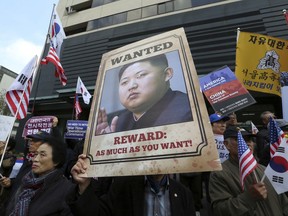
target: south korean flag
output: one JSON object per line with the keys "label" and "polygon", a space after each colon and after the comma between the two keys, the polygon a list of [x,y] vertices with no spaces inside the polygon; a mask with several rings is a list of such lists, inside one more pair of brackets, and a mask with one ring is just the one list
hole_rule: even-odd
{"label": "south korean flag", "polygon": [[285,192],[288,191],[288,141],[286,137],[284,137],[281,142],[275,153],[271,159],[265,171],[265,174],[270,181],[277,193],[280,194]]}

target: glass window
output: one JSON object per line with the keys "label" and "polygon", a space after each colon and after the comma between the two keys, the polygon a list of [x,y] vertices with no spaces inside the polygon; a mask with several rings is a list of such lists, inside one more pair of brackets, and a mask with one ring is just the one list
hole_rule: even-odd
{"label": "glass window", "polygon": [[158,14],[162,14],[170,12],[174,11],[173,10],[173,2],[165,2],[167,3],[158,4]]}
{"label": "glass window", "polygon": [[157,15],[157,5],[153,5],[151,6],[150,6],[142,8],[142,18],[153,16]]}
{"label": "glass window", "polygon": [[192,0],[192,6],[194,7],[203,5],[213,3],[223,1],[221,0]]}
{"label": "glass window", "polygon": [[[175,12],[176,10],[180,10],[190,8],[192,7],[191,1],[189,0],[190,1],[186,0],[175,0],[174,3]],[[200,1],[202,0],[198,0]]]}
{"label": "glass window", "polygon": [[96,20],[90,21],[88,22],[86,31],[93,30],[94,29],[98,29],[99,27],[99,20],[98,19]]}
{"label": "glass window", "polygon": [[135,9],[137,10],[132,10],[127,12],[127,21],[137,20],[141,18],[141,9]]}
{"label": "glass window", "polygon": [[113,24],[117,24],[121,23],[126,22],[127,18],[127,14],[125,11],[124,13],[120,13],[113,16]]}
{"label": "glass window", "polygon": [[174,10],[174,5],[172,1],[171,2],[167,2],[165,3],[166,9],[166,13],[169,12],[175,11]]}
{"label": "glass window", "polygon": [[116,0],[93,0],[92,7],[96,7],[111,3],[111,2],[118,1]]}
{"label": "glass window", "polygon": [[104,1],[105,0],[93,0],[92,7],[95,7],[103,5]]}
{"label": "glass window", "polygon": [[107,16],[109,17],[104,17],[99,19],[98,22],[99,20],[98,28],[100,28],[108,26],[113,24],[113,16]]}
{"label": "glass window", "polygon": [[162,14],[166,13],[166,7],[165,3],[161,3],[163,4],[159,4],[158,7],[158,14]]}

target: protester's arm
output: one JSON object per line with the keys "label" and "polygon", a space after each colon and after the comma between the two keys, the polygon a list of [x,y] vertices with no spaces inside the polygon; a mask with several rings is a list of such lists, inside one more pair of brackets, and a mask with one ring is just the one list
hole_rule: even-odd
{"label": "protester's arm", "polygon": [[253,212],[256,207],[257,201],[261,200],[266,199],[267,195],[267,191],[264,183],[259,183],[252,185],[248,190],[241,191],[237,194],[232,194],[234,193],[230,191],[236,188],[228,184],[224,177],[219,175],[215,172],[213,172],[210,177],[210,181],[209,190],[212,204],[212,208],[216,216],[217,215],[225,216],[238,215],[253,215]]}
{"label": "protester's arm", "polygon": [[71,190],[67,197],[67,202],[74,216],[90,215],[92,211],[94,216],[107,216],[111,215],[109,209],[106,204],[99,196],[103,194],[99,192],[99,185],[96,180],[91,178],[81,177],[80,175],[86,173],[87,167],[84,161],[86,157],[84,154],[80,154],[77,162],[71,170],[71,173],[75,182],[77,183],[77,186]]}
{"label": "protester's arm", "polygon": [[2,187],[7,188],[11,187],[12,182],[11,184],[11,179],[1,175],[2,178],[0,180],[0,184]]}
{"label": "protester's arm", "polygon": [[88,178],[80,176],[82,174],[86,173],[87,167],[84,160],[87,157],[83,154],[81,154],[80,156],[79,154],[78,160],[74,166],[72,167],[71,172],[72,175],[74,180],[78,185],[78,187],[79,191],[78,191],[80,195],[84,192],[90,183],[91,179],[92,178]]}
{"label": "protester's arm", "polygon": [[287,193],[284,193],[280,195],[281,201],[281,205],[283,208],[283,214],[284,216],[288,216],[288,198],[287,194],[288,195]]}
{"label": "protester's arm", "polygon": [[105,108],[104,110],[102,107],[99,111],[98,117],[97,120],[97,126],[96,128],[95,135],[98,135],[108,133],[115,132],[116,128],[116,125],[118,120],[118,116],[115,116],[112,120],[111,125],[109,125],[108,120],[108,119]]}

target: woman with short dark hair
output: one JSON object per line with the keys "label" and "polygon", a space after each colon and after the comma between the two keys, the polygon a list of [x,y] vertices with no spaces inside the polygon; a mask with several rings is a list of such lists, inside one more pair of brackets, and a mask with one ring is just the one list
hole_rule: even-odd
{"label": "woman with short dark hair", "polygon": [[6,215],[13,216],[25,216],[66,215],[72,215],[68,207],[65,202],[65,198],[68,191],[73,184],[63,176],[62,166],[64,165],[66,157],[66,151],[65,146],[60,139],[54,137],[47,133],[41,131],[37,133],[38,137],[33,137],[41,140],[41,144],[36,151],[32,161],[32,170],[25,175],[20,186],[14,196],[11,200],[6,210]]}

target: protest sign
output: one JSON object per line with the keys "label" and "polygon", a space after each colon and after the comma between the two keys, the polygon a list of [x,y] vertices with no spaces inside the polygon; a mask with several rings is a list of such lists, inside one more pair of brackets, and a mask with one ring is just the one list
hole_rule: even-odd
{"label": "protest sign", "polygon": [[238,80],[234,74],[229,67],[226,66],[222,68],[212,72],[205,76],[200,78],[200,82],[201,88],[204,94],[211,105],[215,111],[222,114],[226,114],[231,113],[256,103],[255,99],[253,98],[247,90]]}
{"label": "protest sign", "polygon": [[53,120],[54,117],[55,119],[55,116],[34,116],[27,120],[26,125],[25,123],[24,129],[22,135],[22,137],[26,137],[28,135],[36,134],[37,132],[41,130],[50,133],[51,131]]}
{"label": "protest sign", "polygon": [[282,78],[283,85],[285,85],[284,77],[287,75],[288,67],[287,61],[288,57],[287,47],[288,41],[284,39],[269,36],[250,32],[245,32],[239,31],[237,43],[235,73],[240,82],[244,84],[245,88],[249,90],[281,96],[281,82],[280,77],[283,76]]}
{"label": "protest sign", "polygon": [[84,176],[96,177],[107,176],[142,175],[151,174],[192,172],[220,170],[221,166],[203,96],[201,92],[197,75],[184,30],[182,28],[165,33],[136,42],[103,54],[97,78],[84,146],[84,152],[88,157],[86,162],[88,169]]}
{"label": "protest sign", "polygon": [[1,115],[0,116],[0,141],[1,141],[5,142],[9,134],[11,133],[14,123],[15,120],[14,117],[7,116]]}
{"label": "protest sign", "polygon": [[66,126],[67,132],[65,134],[65,139],[83,139],[85,138],[88,122],[89,121],[81,120],[68,120]]}

